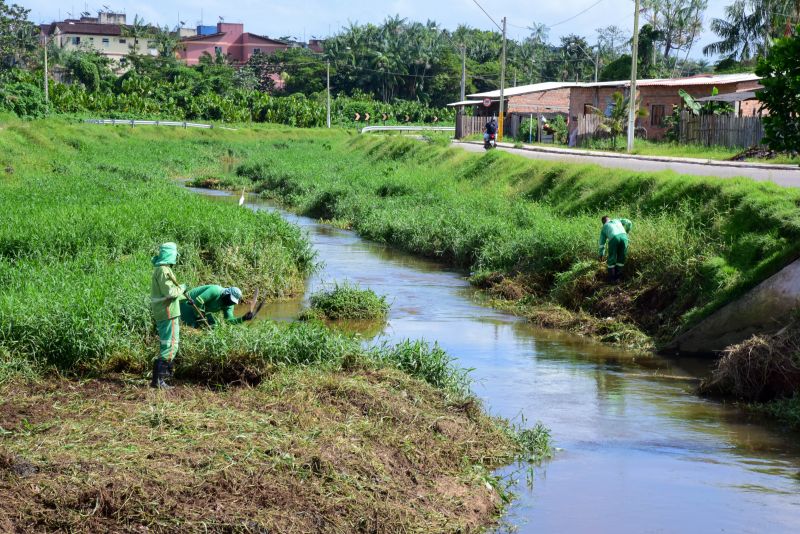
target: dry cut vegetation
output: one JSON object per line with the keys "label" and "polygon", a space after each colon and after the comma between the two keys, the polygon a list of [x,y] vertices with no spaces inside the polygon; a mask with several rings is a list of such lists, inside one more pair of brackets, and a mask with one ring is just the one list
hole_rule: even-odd
{"label": "dry cut vegetation", "polygon": [[217,391],[185,384],[166,394],[151,391],[138,382],[115,379],[80,381],[55,380],[8,384],[1,389],[0,413],[0,529],[4,532],[70,531],[75,532],[470,532],[488,524],[502,507],[505,492],[488,470],[512,461],[519,449],[511,430],[488,419],[475,402],[454,402],[436,389],[395,370],[353,369],[330,373],[306,369],[284,369],[257,387]]}

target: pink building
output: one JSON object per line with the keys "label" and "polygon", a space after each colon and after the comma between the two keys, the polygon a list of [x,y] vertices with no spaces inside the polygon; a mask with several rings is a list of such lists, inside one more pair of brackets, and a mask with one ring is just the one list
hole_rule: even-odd
{"label": "pink building", "polygon": [[202,55],[206,52],[213,57],[218,53],[229,57],[235,63],[246,63],[254,53],[260,53],[267,54],[288,49],[290,45],[282,41],[272,39],[243,31],[243,24],[237,23],[217,23],[217,32],[209,35],[198,35],[181,39],[182,48],[179,52],[179,57],[189,65],[197,65]]}

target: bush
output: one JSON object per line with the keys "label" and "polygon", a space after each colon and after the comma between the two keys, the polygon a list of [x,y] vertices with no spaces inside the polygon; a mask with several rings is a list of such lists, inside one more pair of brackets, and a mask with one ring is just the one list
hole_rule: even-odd
{"label": "bush", "polygon": [[342,284],[337,284],[331,289],[317,292],[310,297],[311,310],[328,319],[336,320],[343,319],[372,320],[385,318],[390,308],[385,296],[379,296],[370,289],[362,290],[357,286],[346,282]]}

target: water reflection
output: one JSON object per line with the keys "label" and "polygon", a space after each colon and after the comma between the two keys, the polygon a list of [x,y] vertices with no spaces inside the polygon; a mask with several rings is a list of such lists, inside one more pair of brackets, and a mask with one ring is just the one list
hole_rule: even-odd
{"label": "water reflection", "polygon": [[[352,233],[320,224],[282,211],[282,216],[305,229],[325,267],[308,282],[308,292],[327,282],[351,280],[388,296],[393,303],[387,326],[373,342],[421,338],[437,342],[466,367],[474,368],[475,390],[493,412],[513,419],[523,413],[529,421],[541,420],[551,428],[557,445],[564,450],[544,468],[538,470],[533,487],[517,486],[519,497],[506,520],[521,532],[795,532],[800,530],[800,437],[730,405],[710,402],[691,395],[697,379],[709,370],[709,360],[643,357],[561,333],[537,329],[510,315],[483,306],[461,273],[449,271],[434,263],[362,240]],[[268,305],[263,312],[272,319],[290,320],[302,309],[304,299]],[[269,205],[251,201],[251,209],[276,211]],[[517,468],[511,465],[503,471],[510,474]]]}

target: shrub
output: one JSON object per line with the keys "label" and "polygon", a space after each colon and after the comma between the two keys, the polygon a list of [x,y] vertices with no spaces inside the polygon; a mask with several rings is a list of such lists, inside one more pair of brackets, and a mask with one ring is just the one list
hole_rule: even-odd
{"label": "shrub", "polygon": [[389,307],[385,296],[379,296],[370,289],[361,290],[358,286],[346,282],[342,284],[337,284],[331,289],[317,292],[310,297],[310,305],[312,310],[317,312],[323,317],[334,320],[343,319],[384,319],[388,313]]}

